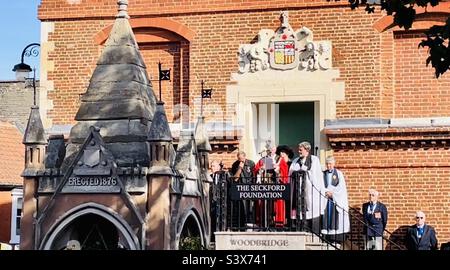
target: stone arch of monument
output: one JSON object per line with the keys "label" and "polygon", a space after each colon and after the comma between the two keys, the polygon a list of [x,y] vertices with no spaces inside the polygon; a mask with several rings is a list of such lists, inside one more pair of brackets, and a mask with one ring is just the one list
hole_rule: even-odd
{"label": "stone arch of monument", "polygon": [[[88,215],[92,215],[105,220],[115,227],[120,237],[124,242],[124,247],[131,250],[136,250],[140,249],[137,237],[133,233],[131,228],[125,220],[118,214],[111,209],[102,205],[94,203],[87,203],[78,206],[69,211],[58,221],[54,224],[42,242],[40,249],[45,250],[57,249],[56,244],[57,239],[64,239],[64,233],[67,233],[68,228],[81,218]],[[71,238],[69,236],[65,238]]]}
{"label": "stone arch of monument", "polygon": [[202,246],[206,246],[205,232],[205,228],[201,224],[200,220],[199,215],[193,207],[183,214],[179,219],[177,223],[176,230],[176,249],[180,249],[180,244],[184,237],[200,237],[200,242]]}

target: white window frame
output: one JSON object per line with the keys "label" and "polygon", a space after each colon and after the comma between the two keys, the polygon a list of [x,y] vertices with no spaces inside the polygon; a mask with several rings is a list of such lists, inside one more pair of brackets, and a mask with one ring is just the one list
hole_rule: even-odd
{"label": "white window frame", "polygon": [[[21,214],[22,217],[23,205],[23,190],[22,188],[16,188],[11,191],[12,200],[11,215],[11,231],[10,244],[14,246],[20,244],[20,234],[16,231],[17,225],[17,211],[18,209],[22,209]],[[19,200],[21,200],[22,202],[19,206]]]}

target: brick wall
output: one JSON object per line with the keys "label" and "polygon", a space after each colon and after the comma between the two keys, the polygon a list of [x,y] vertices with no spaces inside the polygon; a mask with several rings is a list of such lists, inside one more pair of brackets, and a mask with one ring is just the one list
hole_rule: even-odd
{"label": "brick wall", "polygon": [[[209,12],[198,14],[182,14],[166,17],[185,25],[197,34],[190,44],[184,44],[183,69],[183,92],[189,106],[191,114],[191,121],[199,115],[200,80],[205,80],[208,87],[214,88],[212,100],[206,100],[205,113],[207,120],[230,121],[234,112],[226,112],[225,100],[226,96],[225,89],[230,80],[231,73],[237,72],[237,48],[241,44],[254,42],[259,29],[267,28],[275,30],[279,25],[279,10],[269,11],[256,10],[243,12],[239,11],[215,13]],[[290,23],[296,30],[303,25],[309,27],[314,33],[314,40],[329,40],[333,41],[334,66],[341,71],[341,78],[346,82],[346,100],[337,105],[337,116],[341,118],[356,117],[379,117],[382,111],[379,105],[380,93],[380,65],[380,36],[372,27],[373,22],[381,15],[368,15],[361,11],[352,11],[346,6],[328,8],[302,7],[290,10]],[[54,91],[49,92],[48,98],[53,101],[54,107],[49,113],[49,117],[53,119],[53,124],[63,124],[72,123],[78,106],[79,94],[85,92],[102,47],[94,43],[94,36],[113,21],[109,19],[98,18],[89,20],[59,20],[55,22],[55,30],[49,36],[49,42],[54,42],[55,48],[49,55],[49,60],[55,63],[54,71],[49,71],[48,79],[54,82]],[[157,63],[156,57],[160,58],[156,52],[161,45],[145,45],[141,49],[152,77]],[[164,97],[170,102],[169,107],[174,105],[174,101],[179,99],[180,90],[176,89],[181,82],[173,81],[171,87],[172,97]],[[170,61],[161,57],[167,66],[180,62],[175,52]],[[42,19],[51,5],[44,1],[41,13]],[[175,73],[181,68],[173,67]],[[164,54],[171,54],[166,49]],[[158,89],[154,87],[156,94]]]}
{"label": "brick wall", "polygon": [[402,118],[405,117],[429,117],[450,116],[450,78],[449,74],[445,74],[439,79],[435,78],[433,70],[425,65],[425,61],[428,56],[427,48],[417,48],[420,41],[424,39],[424,35],[420,33],[403,33],[394,34],[395,42],[394,41],[395,62],[395,89],[394,100],[395,104],[394,117]]}
{"label": "brick wall", "polygon": [[50,51],[48,55],[48,61],[54,61],[54,70],[48,72],[48,81],[54,82],[54,90],[48,92],[48,99],[53,101],[53,109],[48,112],[48,116],[53,120],[53,124],[65,124],[74,123],[74,118],[80,104],[80,94],[85,93],[89,84],[89,81],[94,69],[99,56],[101,47],[95,44],[92,37],[102,28],[108,25],[112,21],[73,21],[71,22],[59,22],[55,23],[55,29],[49,36],[49,41],[54,43],[54,50]]}
{"label": "brick wall", "polygon": [[[21,82],[11,81],[0,81],[0,120],[3,121],[14,122],[19,129],[23,132],[25,130],[30,112],[30,108],[33,104],[33,87],[26,87],[25,83]],[[39,82],[37,82],[38,86],[37,91],[37,100],[39,100]]]}
{"label": "brick wall", "polygon": [[368,189],[374,186],[381,194],[380,201],[386,204],[389,214],[387,230],[402,235],[404,234],[403,226],[415,224],[413,218],[416,211],[421,210],[425,212],[428,224],[434,226],[440,243],[447,242],[450,238],[450,180],[450,163],[450,148],[419,148],[413,149],[409,148],[358,150],[338,150],[334,152],[337,162],[337,167],[343,171],[346,177],[349,199],[349,205],[359,209],[363,203],[368,201]]}
{"label": "brick wall", "polygon": [[[132,14],[139,15],[155,15],[193,13],[199,13],[220,12],[242,10],[248,11],[255,10],[267,10],[281,8],[308,8],[315,7],[319,8],[341,6],[348,6],[347,1],[343,1],[309,0],[300,0],[296,1],[282,0],[271,1],[271,2],[256,0],[224,0],[220,1],[214,0],[202,0],[198,1],[184,0],[172,1],[174,0],[129,0],[129,9]],[[117,1],[103,0],[42,0],[38,13],[41,20],[47,20],[65,18],[96,17],[100,16],[105,17],[109,17],[117,11]]]}
{"label": "brick wall", "polygon": [[209,159],[210,163],[215,160],[220,161],[222,161],[224,165],[224,169],[228,170],[230,169],[233,162],[237,160],[237,156],[238,150],[236,149],[234,150],[229,151],[225,150],[213,150],[211,154],[209,155]]}
{"label": "brick wall", "polygon": [[[394,57],[394,46],[393,31],[387,31],[380,34],[381,36],[381,66],[380,64],[381,82],[380,86],[381,94],[381,118],[392,118],[394,115],[395,104],[394,93],[394,77],[392,74],[394,73],[395,61],[393,61]],[[431,70],[428,71],[431,73]]]}
{"label": "brick wall", "polygon": [[[182,54],[188,53],[188,45],[186,42],[182,43],[171,42],[171,43],[148,45],[139,46],[145,62],[147,66],[147,71],[152,82],[154,94],[159,100],[158,62],[162,63],[162,69],[171,69],[171,81],[162,81],[161,86],[162,99],[165,104],[165,108],[167,116],[169,122],[175,123],[179,123],[181,116],[179,106],[183,101],[181,98],[182,92],[186,94],[188,90],[185,84],[183,86],[183,77],[187,81],[189,77],[188,68],[183,69],[183,59]],[[188,101],[188,95],[184,95],[183,97]],[[180,73],[184,71],[184,75]]]}
{"label": "brick wall", "polygon": [[448,180],[450,176],[450,148],[449,127],[419,127],[413,128],[403,127],[391,128],[327,129],[326,133],[334,152],[337,162],[337,167],[343,171],[346,177],[350,206],[354,207],[361,211],[361,205],[368,200],[368,189],[373,187],[382,193],[380,200],[387,205],[389,213],[388,230],[394,233],[395,239],[403,239],[406,226],[414,224],[413,218],[415,211],[421,210],[426,213],[429,224],[436,227],[440,243],[447,242],[450,237],[450,184]]}

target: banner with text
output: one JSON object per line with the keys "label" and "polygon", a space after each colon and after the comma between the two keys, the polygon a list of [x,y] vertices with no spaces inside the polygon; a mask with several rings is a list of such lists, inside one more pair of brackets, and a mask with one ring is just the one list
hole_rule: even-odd
{"label": "banner with text", "polygon": [[285,200],[289,200],[290,196],[290,184],[232,184],[230,190],[231,196],[231,200],[276,200],[280,199]]}

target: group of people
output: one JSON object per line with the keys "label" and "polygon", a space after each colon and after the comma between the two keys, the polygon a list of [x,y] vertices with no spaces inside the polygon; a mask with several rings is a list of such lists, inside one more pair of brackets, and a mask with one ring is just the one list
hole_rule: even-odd
{"label": "group of people", "polygon": [[[296,229],[308,230],[324,235],[332,241],[339,242],[344,241],[344,237],[350,230],[349,208],[347,190],[344,174],[339,170],[335,168],[335,160],[332,156],[325,158],[326,169],[322,170],[319,158],[311,154],[311,143],[302,141],[298,146],[298,157],[294,158],[294,153],[288,146],[268,147],[261,152],[262,156],[256,163],[246,157],[245,152],[241,151],[237,153],[237,159],[232,165],[229,172],[225,171],[223,163],[216,160],[212,161],[211,166],[213,184],[211,190],[211,203],[212,231],[215,231],[219,219],[230,215],[230,213],[220,213],[218,187],[225,181],[248,184],[257,183],[268,183],[287,184],[290,188],[290,200],[260,201],[251,201],[247,200],[227,202],[229,208],[241,209],[234,214],[240,215],[243,219],[237,226],[253,224],[262,225],[261,209],[265,209],[266,217],[276,227],[283,228],[296,225]],[[379,201],[379,192],[374,189],[369,189],[369,201],[362,205],[366,249],[373,250],[383,250],[383,237],[389,215],[386,206]],[[434,229],[425,224],[425,214],[420,211],[416,213],[416,224],[408,228],[405,239],[407,249],[437,249],[437,242]]]}
{"label": "group of people", "polygon": [[[378,191],[374,189],[369,189],[369,202],[363,204],[362,208],[364,221],[367,226],[365,226],[364,232],[366,236],[366,249],[371,250],[382,250],[384,241],[383,236],[387,224],[388,214],[387,207],[378,200],[380,195]],[[407,228],[405,238],[405,245],[408,250],[436,250],[438,245],[435,231],[433,227],[426,224],[425,221],[425,213],[421,211],[417,211],[415,214],[415,224]]]}
{"label": "group of people", "polygon": [[[307,142],[300,142],[298,149],[298,157],[294,158],[294,153],[288,146],[266,147],[260,160],[256,163],[246,157],[245,153],[241,151],[237,154],[237,159],[232,165],[228,177],[232,182],[248,184],[255,183],[271,183],[284,184],[290,187],[290,200],[277,200],[273,202],[261,201],[251,201],[231,202],[229,206],[240,206],[245,221],[245,225],[264,222],[261,218],[262,209],[269,212],[268,216],[270,223],[276,227],[283,228],[287,225],[299,227],[319,233],[333,235],[347,233],[350,227],[348,212],[347,190],[343,173],[334,167],[335,161],[333,157],[326,158],[327,169],[322,171],[319,158],[311,154],[311,144]],[[218,184],[217,180],[225,178],[226,173],[219,165],[220,161],[212,161],[212,167],[213,189]],[[212,216],[217,217],[217,200],[212,191]]]}

